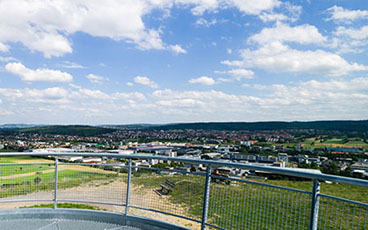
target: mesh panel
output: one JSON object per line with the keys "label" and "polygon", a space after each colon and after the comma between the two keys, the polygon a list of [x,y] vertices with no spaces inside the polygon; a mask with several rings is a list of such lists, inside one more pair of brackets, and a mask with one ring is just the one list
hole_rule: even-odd
{"label": "mesh panel", "polygon": [[[0,168],[0,201],[9,200],[30,200],[28,199],[43,200],[47,199],[51,200],[53,198],[54,182],[54,167],[53,162],[49,164],[42,164],[28,165],[24,164],[12,165],[1,165]],[[2,203],[1,206],[8,206]]]}
{"label": "mesh panel", "polygon": [[164,171],[159,172],[145,169],[145,172],[134,172],[132,176],[132,181],[130,205],[161,211],[183,216],[190,217],[194,219],[200,220],[202,212],[203,197],[204,191],[205,177],[194,175],[185,175],[181,173],[171,173],[171,175]]}
{"label": "mesh panel", "polygon": [[227,179],[220,181],[213,178],[211,184],[208,223],[228,229],[308,229],[310,210],[310,204],[311,200],[309,194],[302,193],[288,190],[240,181],[231,181]]}
{"label": "mesh panel", "polygon": [[127,174],[122,172],[122,168],[100,165],[95,165],[59,164],[58,183],[58,195],[57,193],[58,200],[75,200],[110,203],[125,204],[126,182]]}
{"label": "mesh panel", "polygon": [[318,229],[357,229],[362,230],[368,228],[368,205],[361,205],[357,204],[328,197],[321,195],[320,202],[319,210],[319,214]]}

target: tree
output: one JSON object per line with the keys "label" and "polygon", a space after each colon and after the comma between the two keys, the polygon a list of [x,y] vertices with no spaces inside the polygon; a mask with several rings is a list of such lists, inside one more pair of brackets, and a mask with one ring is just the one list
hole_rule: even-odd
{"label": "tree", "polygon": [[39,183],[40,183],[42,179],[40,177],[36,177],[34,180],[34,183],[38,184]]}

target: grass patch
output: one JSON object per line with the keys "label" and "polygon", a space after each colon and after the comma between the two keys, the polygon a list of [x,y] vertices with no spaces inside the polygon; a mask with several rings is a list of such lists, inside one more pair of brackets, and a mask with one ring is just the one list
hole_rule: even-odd
{"label": "grass patch", "polygon": [[[108,210],[104,209],[94,206],[84,204],[70,203],[58,203],[57,206],[57,208],[63,208],[78,209],[82,209],[97,210],[101,210],[106,211]],[[24,206],[19,208],[53,208],[53,204],[40,204],[40,205]]]}
{"label": "grass patch", "polygon": [[54,169],[54,168],[53,164],[50,164],[46,165],[4,165],[0,167],[0,177],[7,176],[22,174],[34,172],[41,172],[45,170]]}
{"label": "grass patch", "polygon": [[[33,175],[14,178],[6,179],[1,179],[0,182],[1,189],[0,190],[0,198],[9,197],[7,196],[23,195],[41,191],[52,190],[54,189],[54,172],[49,172],[51,173],[46,173]],[[89,172],[78,171],[72,170],[63,170],[59,171],[58,178],[58,188],[63,189],[80,186],[82,184],[87,183],[93,181],[105,180],[109,181],[119,176],[116,174],[109,174]]]}

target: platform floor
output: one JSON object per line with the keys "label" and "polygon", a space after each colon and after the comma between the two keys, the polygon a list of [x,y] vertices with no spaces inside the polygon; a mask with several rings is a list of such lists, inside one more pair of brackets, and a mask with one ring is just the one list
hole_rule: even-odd
{"label": "platform floor", "polygon": [[118,224],[107,223],[95,221],[79,220],[57,219],[17,219],[13,220],[0,220],[0,228],[3,230],[63,230],[140,230],[139,228],[127,226],[123,226]]}

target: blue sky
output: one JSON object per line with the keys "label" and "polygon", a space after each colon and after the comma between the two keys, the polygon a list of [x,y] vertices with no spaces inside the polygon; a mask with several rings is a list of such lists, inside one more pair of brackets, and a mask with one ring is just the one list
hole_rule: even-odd
{"label": "blue sky", "polygon": [[96,0],[64,0],[50,1],[0,0],[0,123],[89,124],[163,123],[205,121],[238,121],[368,119],[368,5],[366,0],[306,1],[254,0],[110,0],[101,2]]}

